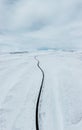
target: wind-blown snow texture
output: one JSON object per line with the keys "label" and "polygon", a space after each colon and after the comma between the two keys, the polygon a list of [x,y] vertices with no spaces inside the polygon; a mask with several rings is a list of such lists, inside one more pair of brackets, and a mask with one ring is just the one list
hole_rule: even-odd
{"label": "wind-blown snow texture", "polygon": [[44,80],[43,87],[40,100],[39,111],[39,122],[40,130],[82,130],[82,53],[80,52],[73,52],[53,51],[47,52],[28,53],[26,54],[10,54],[0,55],[0,130],[36,130],[35,116],[36,112],[36,104],[42,78],[42,74],[38,68],[37,66],[37,62],[34,57],[36,56],[40,63],[40,65],[43,70],[45,75]]}

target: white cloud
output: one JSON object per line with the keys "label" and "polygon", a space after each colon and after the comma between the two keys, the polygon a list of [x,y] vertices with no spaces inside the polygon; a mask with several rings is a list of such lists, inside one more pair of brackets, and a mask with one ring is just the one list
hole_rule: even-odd
{"label": "white cloud", "polygon": [[54,48],[58,47],[65,48],[75,48],[79,49],[82,48],[82,1],[80,0],[34,0],[0,0],[0,49],[3,45],[3,49],[6,46],[8,46],[13,49],[17,48],[21,49],[24,48],[22,49],[45,47],[49,47]]}

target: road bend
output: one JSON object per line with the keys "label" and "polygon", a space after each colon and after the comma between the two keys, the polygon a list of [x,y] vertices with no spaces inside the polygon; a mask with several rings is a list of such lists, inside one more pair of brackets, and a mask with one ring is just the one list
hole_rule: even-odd
{"label": "road bend", "polygon": [[39,125],[39,106],[41,94],[43,86],[44,80],[44,72],[41,67],[40,64],[39,59],[38,61],[37,56],[34,57],[34,58],[37,62],[37,66],[41,72],[42,74],[42,76],[40,88],[37,100],[36,107],[36,130],[40,130]]}

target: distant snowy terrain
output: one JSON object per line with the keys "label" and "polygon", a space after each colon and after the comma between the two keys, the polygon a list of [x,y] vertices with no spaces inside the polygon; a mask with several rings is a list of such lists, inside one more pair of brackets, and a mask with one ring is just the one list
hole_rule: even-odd
{"label": "distant snowy terrain", "polygon": [[[82,52],[75,52],[53,51],[37,51],[39,52],[29,53],[21,53],[15,54],[4,54],[0,55],[0,130],[38,130],[36,126],[36,108],[38,100],[41,84],[42,86],[39,102],[38,111],[38,119],[39,130],[82,130]],[[43,85],[42,83],[42,71],[44,72],[44,76]]]}

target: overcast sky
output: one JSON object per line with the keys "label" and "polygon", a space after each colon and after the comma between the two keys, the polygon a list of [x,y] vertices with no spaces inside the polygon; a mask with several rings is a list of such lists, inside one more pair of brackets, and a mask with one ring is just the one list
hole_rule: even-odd
{"label": "overcast sky", "polygon": [[82,49],[82,0],[0,0],[0,51],[3,49],[10,49],[12,50],[17,49],[21,49],[25,50],[28,49],[47,48],[65,48],[78,49]]}

